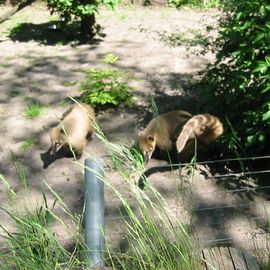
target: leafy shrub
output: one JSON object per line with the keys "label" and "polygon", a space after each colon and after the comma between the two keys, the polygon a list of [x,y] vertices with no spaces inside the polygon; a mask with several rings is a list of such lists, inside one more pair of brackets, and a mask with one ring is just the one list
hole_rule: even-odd
{"label": "leafy shrub", "polygon": [[222,141],[223,153],[239,151],[240,149],[250,155],[265,153],[269,150],[270,120],[270,6],[267,0],[246,1],[242,0],[232,0],[226,8],[226,12],[220,22],[220,35],[216,42],[215,48],[217,55],[214,65],[209,68],[205,78],[207,89],[203,92],[201,97],[204,101],[204,106],[222,116],[226,123],[226,131]]}
{"label": "leafy shrub", "polygon": [[88,34],[92,38],[94,34],[98,34],[100,27],[95,25],[95,15],[98,11],[99,5],[102,4],[109,8],[114,9],[118,4],[120,0],[103,0],[99,1],[91,0],[82,1],[74,0],[48,0],[48,6],[52,13],[59,13],[63,27],[74,18],[77,19],[79,18],[81,21],[81,34],[86,38]]}
{"label": "leafy shrub", "polygon": [[89,15],[93,14],[98,12],[98,8],[99,4],[103,4],[112,9],[119,3],[119,0],[113,0],[91,1],[87,1],[67,0],[48,0],[48,6],[51,10],[52,13],[55,12],[59,13],[61,18],[63,18],[69,21],[72,19],[72,16],[77,17],[77,18],[82,16]]}
{"label": "leafy shrub", "polygon": [[117,106],[123,103],[130,105],[132,102],[132,97],[131,91],[133,88],[129,86],[127,82],[130,77],[128,73],[124,71],[119,71],[115,69],[98,70],[96,69],[85,69],[81,70],[87,74],[86,79],[82,82],[80,87],[83,92],[81,96],[82,101],[86,103],[90,104],[95,107],[99,106],[100,107]]}
{"label": "leafy shrub", "polygon": [[185,32],[178,30],[172,33],[168,33],[167,31],[160,32],[159,30],[157,33],[161,41],[170,46],[173,47],[184,45],[189,47],[196,46],[200,45],[207,46],[210,44],[208,37],[207,37],[196,30],[191,29],[188,31],[189,35]]}
{"label": "leafy shrub", "polygon": [[175,8],[179,8],[183,6],[189,6],[203,8],[219,7],[221,5],[221,1],[219,0],[182,0],[168,0],[167,2],[167,6]]}

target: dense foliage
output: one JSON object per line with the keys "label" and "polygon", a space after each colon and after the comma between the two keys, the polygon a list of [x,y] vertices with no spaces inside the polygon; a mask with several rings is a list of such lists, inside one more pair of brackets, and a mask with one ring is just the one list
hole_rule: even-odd
{"label": "dense foliage", "polygon": [[94,36],[95,26],[95,15],[98,11],[100,4],[102,4],[112,9],[116,7],[120,0],[97,0],[99,1],[93,0],[48,0],[48,6],[52,13],[58,13],[64,25],[69,22],[74,18],[81,20],[81,31],[83,35],[87,35],[87,30],[90,36]]}
{"label": "dense foliage", "polygon": [[234,152],[251,155],[258,154],[263,154],[269,152],[270,132],[270,6],[268,0],[257,0],[253,1],[237,0],[232,0],[226,8],[225,13],[220,22],[220,34],[216,42],[215,52],[217,53],[216,62],[209,69],[205,78],[206,88],[201,97],[204,101],[204,107],[216,113],[223,118],[226,128],[222,141],[223,155]]}
{"label": "dense foliage", "polygon": [[90,15],[98,11],[98,7],[101,3],[102,4],[106,5],[107,7],[114,8],[119,2],[119,0],[105,0],[99,1],[91,0],[87,1],[79,0],[46,0],[48,1],[48,5],[52,12],[56,12],[59,13],[61,18],[65,18],[67,20],[71,20],[72,16],[79,18],[80,17],[84,15]]}

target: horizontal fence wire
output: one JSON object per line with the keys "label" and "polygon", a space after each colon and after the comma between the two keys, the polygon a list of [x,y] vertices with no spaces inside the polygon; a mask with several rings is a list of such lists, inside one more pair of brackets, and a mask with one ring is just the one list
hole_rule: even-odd
{"label": "horizontal fence wire", "polygon": [[[251,213],[249,209],[254,202],[250,200],[247,202],[213,206],[205,207],[200,207],[197,205],[198,208],[194,207],[193,212],[219,211],[232,208],[238,211],[243,211],[243,209],[247,209],[248,212],[241,215],[241,219],[246,218],[246,223],[254,228],[259,224],[265,228],[264,226],[267,225],[267,214],[264,216],[255,215]],[[210,177],[207,176],[206,179],[215,179],[219,181],[224,180],[228,180],[234,178],[240,178],[241,183],[241,177],[261,175],[266,174],[270,174],[270,169],[268,170],[259,170],[240,172],[231,172],[224,174],[216,174]],[[250,192],[254,192],[267,191],[270,189],[270,185],[260,186],[248,186],[232,188],[229,190],[216,190],[212,191],[200,192],[200,196],[208,194],[225,194],[229,193]],[[234,237],[219,237],[211,239],[211,238],[206,239],[201,238],[200,240],[208,244],[235,244],[238,242],[251,241],[247,238],[247,233],[239,234],[236,240]],[[208,227],[218,227],[213,229],[217,232],[221,227],[226,229],[227,224],[224,224],[224,220],[227,217],[222,217],[216,222],[206,222],[204,223],[200,221],[199,224],[194,223],[189,226],[190,229],[194,229],[195,232],[199,232]],[[217,163],[234,161],[249,160],[263,160],[270,159],[270,156],[263,156],[259,157],[241,158],[209,161],[199,162],[195,164],[199,164],[206,165],[210,163]],[[169,168],[173,167],[191,165],[191,164],[169,164],[165,164],[157,167],[163,167]],[[262,232],[257,231],[249,233],[249,238],[253,235],[258,235],[260,234],[270,236],[263,228]],[[117,220],[117,217],[107,217],[106,220]],[[123,232],[115,232],[118,234],[123,234]],[[123,215],[120,219],[126,218]],[[136,203],[136,200],[132,201]],[[176,229],[178,227],[173,227]]]}
{"label": "horizontal fence wire", "polygon": [[250,175],[254,175],[270,173],[270,170],[262,170],[258,171],[251,171],[245,172],[229,173],[221,175],[217,174],[212,176],[207,176],[206,179],[210,179],[213,178],[217,179],[222,178],[241,177]]}
{"label": "horizontal fence wire", "polygon": [[229,193],[234,193],[248,191],[257,191],[270,189],[270,186],[263,186],[259,187],[247,187],[239,188],[235,188],[228,190],[220,190],[205,192],[200,193],[201,195],[214,194],[212,193],[216,194]]}
{"label": "horizontal fence wire", "polygon": [[168,168],[176,166],[183,167],[181,166],[194,165],[205,165],[217,163],[224,163],[236,161],[248,161],[252,160],[253,161],[263,159],[270,159],[270,155],[265,156],[248,157],[238,158],[231,158],[225,159],[211,160],[194,162],[186,163],[178,163],[164,164],[157,167],[168,167]]}
{"label": "horizontal fence wire", "polygon": [[[190,227],[203,228],[209,226],[220,225],[224,225],[224,224],[223,220],[222,222],[208,222],[197,224],[190,224]],[[129,216],[128,215],[114,216],[105,215],[105,220],[108,221],[119,221],[128,220],[129,218]],[[266,220],[267,216],[263,217],[259,216],[251,216],[253,217],[246,216],[247,221],[255,222],[256,221],[262,221],[266,223],[269,222]],[[159,216],[157,215],[152,217],[154,218],[152,219],[159,218]],[[178,227],[173,227],[176,228]]]}
{"label": "horizontal fence wire", "polygon": [[[194,164],[190,163],[178,164],[166,164],[158,166],[164,168],[170,168],[173,166],[179,166],[179,168],[184,166],[199,165],[205,165],[219,163],[224,163],[238,161],[245,161],[264,160],[269,159],[270,161],[270,156],[261,156],[257,157],[237,158],[217,160],[213,160],[198,162]],[[212,176],[206,176],[206,179],[215,179],[219,181],[225,181],[234,177],[241,177],[248,176],[261,175],[270,173],[270,169],[268,170],[264,170],[240,172],[230,172],[226,174],[216,174]],[[192,213],[197,212],[212,211],[228,209],[229,208],[235,208],[241,211],[242,208],[249,207],[253,202],[251,201],[247,201],[249,202],[205,207],[194,208]],[[220,190],[201,192],[200,195],[213,194],[232,193],[249,191],[261,191],[270,189],[270,185],[266,185],[264,186],[260,186],[244,187],[227,190]],[[50,178],[51,182],[55,178],[63,177],[67,178],[78,177],[83,177],[84,173],[76,173],[72,174],[64,174],[45,176],[47,175],[39,175],[40,178]],[[201,239],[208,243],[235,243],[235,239],[231,237],[223,237],[225,238],[209,239]],[[126,216],[124,215],[120,216],[121,211],[119,206],[119,215],[114,217],[109,215],[118,214],[118,211],[111,213],[108,210],[105,214],[106,221],[111,221],[115,220],[121,222]],[[216,222],[210,223],[191,224],[190,227],[195,228],[195,232],[207,226],[215,226],[224,225],[224,222]],[[265,218],[257,215],[251,216],[246,215],[247,220],[251,222],[258,222],[262,221],[263,223],[267,222]],[[105,202],[109,203],[110,206],[116,202],[122,204],[121,199],[107,200],[105,197]],[[119,232],[111,232],[110,235],[123,235],[125,231]],[[136,203],[139,201],[135,199],[127,199],[128,203]],[[243,241],[249,241],[245,239],[246,233],[242,235],[238,234],[239,237],[243,237]],[[129,196],[127,193],[124,197]],[[174,228],[176,229],[179,227],[175,226]],[[256,234],[260,234],[257,231]],[[263,231],[262,234],[266,234]],[[106,167],[104,170],[106,171]]]}
{"label": "horizontal fence wire", "polygon": [[[252,237],[262,235],[265,237],[269,237],[269,241],[270,240],[270,236],[269,232],[263,231],[249,232],[249,234],[245,233],[238,233],[237,236],[239,237],[236,241],[233,237],[229,237],[211,238],[199,237],[196,235],[200,232],[199,230],[195,230],[195,235],[194,237],[199,240],[207,242],[214,242],[231,241],[235,243],[237,242],[246,241],[250,241]],[[112,236],[123,236],[126,234],[126,230],[124,228],[123,230],[119,229],[118,231],[112,232],[108,235]],[[181,231],[183,230],[183,226],[171,226],[171,230],[175,230],[179,229]],[[160,227],[159,230],[162,232],[168,232],[169,230],[168,228],[164,228]],[[240,241],[239,238],[241,239]]]}
{"label": "horizontal fence wire", "polygon": [[[222,159],[216,160],[200,161],[192,163],[179,163],[163,164],[156,167],[165,168],[175,167],[180,166],[178,167],[197,165],[195,164],[201,165],[205,165],[217,163],[224,163],[232,161],[236,161],[255,160],[266,159],[270,159],[270,156],[258,156],[254,157],[236,158]],[[72,174],[74,173],[70,174],[62,174],[50,176],[51,177],[56,177],[75,176],[81,176],[85,175],[82,173],[78,173]],[[5,166],[5,168],[14,168],[16,171],[16,167],[15,165],[13,166]],[[41,177],[45,176],[43,175],[45,174],[36,173]],[[103,170],[106,171],[106,168]],[[268,172],[268,170],[264,171],[267,172]],[[111,169],[112,168],[108,169],[111,170]]]}
{"label": "horizontal fence wire", "polygon": [[[266,186],[256,187],[248,187],[238,188],[227,190],[218,190],[205,192],[201,192],[200,195],[217,194],[242,192],[247,191],[254,191],[265,190],[270,189],[270,185]],[[249,203],[246,203],[242,204],[237,204],[227,205],[212,207],[208,207],[196,209],[196,211],[202,211],[206,210],[219,209],[233,207],[245,206],[251,204]],[[126,198],[130,196],[130,193],[128,193],[123,196],[123,197],[127,199],[128,203],[134,203],[139,202],[137,201],[139,200]],[[122,204],[121,199],[119,198],[115,199],[109,199],[108,201],[110,204],[111,205],[114,203],[118,202]],[[266,171],[269,172],[270,172],[270,170]],[[105,201],[106,203],[106,199],[105,197]],[[62,177],[64,177],[63,174]]]}

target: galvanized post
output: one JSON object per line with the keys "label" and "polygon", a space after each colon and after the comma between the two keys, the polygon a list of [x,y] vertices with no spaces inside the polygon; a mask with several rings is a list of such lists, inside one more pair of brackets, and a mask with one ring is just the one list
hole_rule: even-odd
{"label": "galvanized post", "polygon": [[90,266],[93,267],[102,267],[105,265],[104,260],[105,243],[104,234],[104,181],[103,160],[100,159],[96,160],[85,159],[85,183],[86,187],[85,198],[85,238],[87,249],[88,249],[87,254]]}

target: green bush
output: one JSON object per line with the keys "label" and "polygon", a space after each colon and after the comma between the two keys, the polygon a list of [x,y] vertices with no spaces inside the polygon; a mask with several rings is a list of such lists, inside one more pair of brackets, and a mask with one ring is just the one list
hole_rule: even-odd
{"label": "green bush", "polygon": [[221,5],[221,1],[219,0],[168,0],[167,2],[167,6],[175,8],[180,8],[183,6],[187,6],[203,8],[219,7]]}
{"label": "green bush", "polygon": [[61,17],[66,19],[67,20],[71,20],[72,16],[76,17],[80,17],[86,15],[90,15],[94,13],[98,12],[98,7],[101,3],[108,7],[112,9],[121,1],[117,0],[109,0],[95,1],[91,0],[89,1],[67,0],[47,0],[48,2],[48,6],[52,12],[56,12],[60,14]]}
{"label": "green bush", "polygon": [[124,103],[131,106],[132,100],[132,95],[130,91],[134,89],[126,83],[130,78],[129,74],[124,71],[119,71],[115,69],[107,69],[103,70],[93,69],[85,69],[81,70],[87,74],[86,79],[82,82],[80,86],[82,91],[81,100],[86,103],[90,104],[94,107],[100,107],[117,106]]}
{"label": "green bush", "polygon": [[80,1],[76,0],[47,0],[48,4],[48,7],[51,11],[51,13],[58,13],[60,17],[62,22],[62,27],[73,19],[80,19],[81,23],[81,33],[84,38],[93,37],[96,31],[98,35],[99,27],[96,26],[95,15],[98,11],[100,5],[102,4],[109,8],[114,9],[118,4],[121,0],[103,0],[99,1],[93,0],[84,0]]}
{"label": "green bush", "polygon": [[269,152],[270,118],[270,6],[267,0],[246,1],[242,0],[232,0],[226,8],[226,11],[220,22],[220,34],[216,42],[215,48],[217,55],[214,65],[210,66],[205,77],[206,88],[201,97],[204,101],[204,107],[211,111],[216,113],[222,117],[226,125],[225,133],[222,140],[222,151],[224,155],[229,152],[239,152],[239,149],[247,155],[261,154]]}
{"label": "green bush", "polygon": [[175,47],[183,45],[189,47],[198,46],[202,45],[203,46],[209,46],[210,42],[208,37],[204,35],[199,31],[192,29],[188,29],[188,33],[180,30],[178,30],[172,33],[168,33],[167,31],[157,31],[157,33],[161,41],[167,45],[171,47]]}

